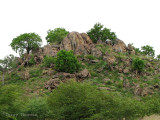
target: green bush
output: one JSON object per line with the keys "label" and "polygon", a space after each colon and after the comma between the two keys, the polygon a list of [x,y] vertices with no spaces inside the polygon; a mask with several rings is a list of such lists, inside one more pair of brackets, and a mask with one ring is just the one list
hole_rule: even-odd
{"label": "green bush", "polygon": [[[28,101],[27,102],[25,105],[25,109],[23,111],[24,114],[29,114],[33,116],[26,116],[25,119],[28,120],[33,120],[37,119],[39,120],[43,120],[49,117],[50,112],[48,106],[47,102],[45,98],[40,98],[41,97],[37,98],[33,98]],[[24,120],[24,117],[23,118]]]}
{"label": "green bush", "polygon": [[144,70],[145,63],[144,60],[143,60],[139,58],[136,58],[132,60],[132,68],[133,70],[137,70],[139,72],[145,71]]}
{"label": "green bush", "polygon": [[73,73],[74,72],[78,71],[80,69],[80,65],[76,57],[74,56],[73,51],[70,51],[62,50],[57,53],[56,63],[55,61],[56,65],[55,66],[56,70],[63,72]]}
{"label": "green bush", "polygon": [[59,89],[54,90],[51,95],[48,99],[48,102],[51,110],[52,110],[54,117],[54,119],[61,120],[63,119],[68,120],[77,120],[81,119],[88,118],[94,114],[95,113],[100,112],[100,108],[102,107],[102,103],[103,104],[101,95],[98,90],[95,89],[95,88],[88,84],[82,84],[77,82],[71,81],[65,84],[63,83],[57,88]]}
{"label": "green bush", "polygon": [[44,57],[43,66],[48,67],[52,66],[50,65],[54,63],[55,63],[55,58],[54,58],[51,56],[46,56]]}
{"label": "green bush", "polygon": [[100,23],[96,23],[93,27],[93,28],[88,31],[87,33],[93,42],[95,43],[99,40],[106,41],[104,40],[109,39],[113,41],[113,43],[116,39],[117,38],[115,33],[110,31],[110,29],[104,28],[103,29],[103,25]]}
{"label": "green bush", "polygon": [[63,83],[55,90],[53,92],[49,97],[48,99],[48,103],[52,112],[53,112],[54,119],[61,120],[63,119],[68,120],[76,120],[80,119],[93,120],[120,120],[124,118],[129,119],[131,120],[137,118],[142,117],[147,114],[146,113],[146,108],[144,103],[129,97],[123,97],[122,95],[105,91],[100,91],[98,90],[94,87],[90,85],[85,83],[81,83],[70,81],[67,83]]}
{"label": "green bush", "polygon": [[19,91],[23,91],[17,86],[13,85],[6,85],[8,86],[4,86],[0,88],[0,117],[2,120],[6,120],[10,118],[10,119],[15,118],[14,115],[19,114],[21,106],[20,103],[20,98],[21,92]]}
{"label": "green bush", "polygon": [[42,70],[40,69],[37,69],[29,71],[29,74],[31,78],[34,77],[40,77],[42,73]]}
{"label": "green bush", "polygon": [[30,67],[31,66],[36,64],[36,63],[34,59],[34,55],[32,53],[31,57],[32,56],[28,63]]}
{"label": "green bush", "polygon": [[67,31],[63,28],[57,28],[53,30],[49,30],[47,31],[48,35],[46,37],[47,42],[50,43],[59,43],[67,36],[69,32]]}

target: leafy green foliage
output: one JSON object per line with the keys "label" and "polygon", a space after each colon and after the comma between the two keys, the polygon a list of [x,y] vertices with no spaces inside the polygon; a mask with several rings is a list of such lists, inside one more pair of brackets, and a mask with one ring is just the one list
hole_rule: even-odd
{"label": "leafy green foliage", "polygon": [[73,73],[74,72],[78,71],[80,69],[80,65],[76,57],[74,56],[73,51],[70,51],[62,50],[57,53],[57,57],[55,62],[56,64],[55,66],[56,70],[63,72]]}
{"label": "leafy green foliage", "polygon": [[114,42],[116,38],[117,38],[115,33],[110,31],[110,29],[104,28],[103,29],[103,25],[101,23],[97,23],[93,26],[94,27],[90,29],[87,33],[93,42],[95,43],[99,40],[106,41],[104,40],[109,39],[113,41]]}
{"label": "leafy green foliage", "polygon": [[52,111],[55,119],[60,120],[64,119],[67,120],[75,120],[80,119],[87,118],[91,116],[96,112],[99,112],[100,110],[101,104],[103,103],[101,100],[101,94],[93,87],[87,84],[83,84],[76,82],[71,81],[66,84],[61,84],[58,88],[58,89],[54,91],[48,99],[48,101],[50,108]]}
{"label": "leafy green foliage", "polygon": [[29,66],[35,65],[36,63],[34,59],[34,55],[32,53],[31,57],[32,56],[30,60],[29,61]]}
{"label": "leafy green foliage", "polygon": [[43,66],[48,67],[49,67],[53,64],[55,63],[55,58],[51,56],[46,56],[44,57]]}
{"label": "leafy green foliage", "polygon": [[139,58],[136,58],[132,60],[132,66],[133,70],[138,70],[136,71],[142,72],[144,70],[144,66],[145,66],[144,60],[143,60]]}
{"label": "leafy green foliage", "polygon": [[63,28],[57,28],[53,30],[48,30],[47,34],[48,32],[48,35],[46,37],[47,42],[50,43],[59,43],[67,36],[69,32],[67,31]]}
{"label": "leafy green foliage", "polygon": [[116,93],[113,93],[104,91],[100,91],[98,90],[94,87],[86,83],[80,83],[72,81],[67,82],[69,83],[63,83],[57,88],[59,89],[54,90],[48,99],[48,103],[52,112],[53,112],[54,119],[61,120],[61,119],[70,120],[83,119],[94,120],[98,119],[99,120],[116,120],[125,118],[128,119],[132,119],[130,120],[140,117],[142,117],[147,114],[146,110],[147,106],[144,103],[129,97],[124,97]]}
{"label": "leafy green foliage", "polygon": [[23,34],[22,34],[12,40],[12,43],[9,45],[11,46],[13,50],[17,52],[18,51],[20,55],[25,54],[23,53],[27,52],[27,54],[31,53],[29,52],[36,49],[41,46],[42,39],[41,38],[38,34],[34,33],[25,33]]}
{"label": "leafy green foliage", "polygon": [[[49,112],[50,114],[47,102],[45,98],[42,98],[41,97],[37,98],[36,99],[34,98],[29,100],[25,105],[25,109],[23,110],[24,114],[29,114],[34,116],[26,116],[25,119],[28,120],[33,120],[37,119],[40,120],[44,120],[44,119],[49,117]],[[23,118],[24,120],[24,117]]]}
{"label": "leafy green foliage", "polygon": [[136,55],[141,54],[142,54],[142,52],[139,48],[135,48],[134,46],[135,53]]}
{"label": "leafy green foliage", "polygon": [[20,97],[21,93],[18,91],[23,91],[19,89],[18,86],[12,85],[7,85],[9,86],[4,86],[0,88],[0,107],[1,105],[0,110],[0,118],[3,120],[4,118],[4,120],[10,117],[9,113],[10,114],[16,114],[17,112],[17,115],[20,110],[20,105],[21,107],[19,100],[20,102]]}
{"label": "leafy green foliage", "polygon": [[42,72],[42,70],[40,69],[37,69],[29,71],[30,77],[32,78],[33,77],[37,77],[41,76]]}
{"label": "leafy green foliage", "polygon": [[154,48],[148,45],[145,46],[143,46],[141,47],[142,51],[143,54],[146,55],[153,57],[155,56],[155,50],[153,49]]}
{"label": "leafy green foliage", "polygon": [[160,54],[158,56],[157,54],[157,58],[156,56],[157,60],[160,60]]}

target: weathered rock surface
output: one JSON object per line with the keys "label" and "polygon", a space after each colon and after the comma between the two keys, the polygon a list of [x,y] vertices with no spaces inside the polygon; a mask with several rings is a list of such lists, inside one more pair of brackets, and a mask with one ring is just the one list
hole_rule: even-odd
{"label": "weathered rock surface", "polygon": [[125,44],[122,40],[118,39],[117,38],[115,45],[114,43],[113,50],[115,50],[117,52],[121,52],[125,53],[127,50],[127,48]]}
{"label": "weathered rock surface", "polygon": [[83,70],[76,74],[76,77],[79,79],[83,79],[91,76],[90,75],[90,74],[88,70],[86,69]]}
{"label": "weathered rock surface", "polygon": [[60,48],[61,50],[64,49],[68,51],[71,50],[73,50],[75,54],[80,55],[85,54],[83,55],[91,54],[98,57],[102,55],[101,51],[96,48],[89,36],[85,33],[81,33],[81,34],[77,32],[73,32],[69,33],[67,37],[63,39],[63,41],[61,43]]}

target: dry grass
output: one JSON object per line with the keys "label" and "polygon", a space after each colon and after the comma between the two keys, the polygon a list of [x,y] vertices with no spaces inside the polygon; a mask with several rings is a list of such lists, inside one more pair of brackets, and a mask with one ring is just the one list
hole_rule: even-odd
{"label": "dry grass", "polygon": [[160,116],[158,115],[150,115],[152,116],[147,116],[142,119],[139,120],[160,120]]}

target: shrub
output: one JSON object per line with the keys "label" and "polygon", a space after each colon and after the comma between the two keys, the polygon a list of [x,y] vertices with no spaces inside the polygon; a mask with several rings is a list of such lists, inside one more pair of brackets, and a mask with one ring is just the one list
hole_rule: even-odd
{"label": "shrub", "polygon": [[94,27],[87,32],[87,33],[93,42],[95,43],[99,40],[106,41],[104,40],[109,39],[113,41],[113,43],[116,39],[117,38],[114,32],[111,32],[110,29],[104,28],[103,30],[103,25],[101,23],[97,23],[93,26]]}
{"label": "shrub", "polygon": [[73,51],[70,51],[62,50],[57,53],[56,63],[55,61],[56,65],[55,66],[56,70],[63,72],[73,73],[74,72],[79,70],[80,69],[80,65],[76,57],[74,56]]}
{"label": "shrub", "polygon": [[49,30],[47,31],[48,35],[46,37],[47,42],[50,43],[59,43],[67,36],[69,32],[67,31],[63,28],[57,28],[53,30]]}
{"label": "shrub", "polygon": [[29,71],[29,74],[31,78],[34,77],[38,77],[42,74],[42,70],[40,69],[37,69]]}
{"label": "shrub", "polygon": [[55,61],[55,59],[51,56],[46,56],[44,57],[43,66],[48,67],[50,67],[52,63],[53,64]]}
{"label": "shrub", "polygon": [[32,53],[31,57],[32,56],[28,63],[29,63],[29,66],[35,65],[36,63],[34,59],[34,55]]}
{"label": "shrub", "polygon": [[48,99],[48,101],[50,108],[52,111],[55,119],[60,120],[64,119],[67,120],[76,120],[81,119],[88,118],[94,114],[95,113],[99,112],[103,102],[101,100],[101,95],[98,90],[97,90],[92,86],[88,84],[82,84],[77,82],[71,81],[67,82],[69,83],[63,83],[57,88],[59,89],[54,90],[51,95]]}
{"label": "shrub", "polygon": [[1,105],[0,110],[0,117],[2,120],[6,120],[10,118],[11,120],[11,116],[13,118],[15,118],[10,115],[11,114],[18,114],[20,111],[19,112],[20,108],[20,95],[21,95],[20,91],[23,91],[19,89],[18,86],[12,85],[7,85],[9,86],[4,86],[0,88],[0,107]]}
{"label": "shrub", "polygon": [[132,68],[133,70],[137,70],[138,72],[142,72],[144,70],[144,66],[145,66],[144,60],[143,60],[139,58],[136,58],[132,60]]}
{"label": "shrub", "polygon": [[33,98],[27,102],[25,106],[25,108],[23,112],[25,113],[23,114],[33,114],[33,116],[26,116],[25,119],[28,120],[34,120],[36,119],[43,120],[49,117],[50,112],[48,106],[47,102],[45,98]]}
{"label": "shrub", "polygon": [[52,112],[53,112],[54,119],[61,120],[63,119],[68,120],[77,120],[81,119],[94,120],[98,119],[99,120],[119,120],[124,118],[128,119],[132,119],[140,117],[145,115],[146,114],[145,110],[145,105],[139,101],[132,98],[122,97],[123,96],[116,93],[107,92],[102,90],[98,90],[94,87],[86,83],[81,83],[70,81],[67,83],[63,83],[57,88],[59,89],[54,90],[48,99],[48,103]]}

